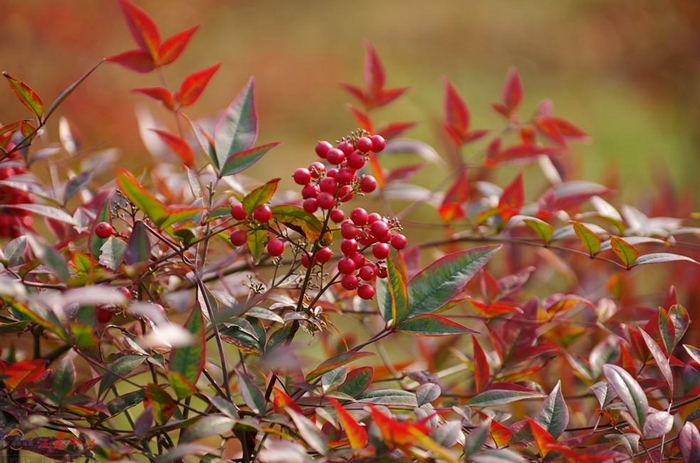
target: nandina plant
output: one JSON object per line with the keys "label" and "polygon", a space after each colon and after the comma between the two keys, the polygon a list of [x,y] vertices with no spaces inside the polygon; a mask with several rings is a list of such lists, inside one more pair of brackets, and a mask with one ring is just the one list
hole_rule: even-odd
{"label": "nandina plant", "polygon": [[[572,177],[569,161],[574,143],[588,137],[582,129],[554,113],[551,101],[539,103],[530,117],[523,116],[524,90],[516,69],[509,71],[501,98],[492,108],[505,119],[502,128],[474,130],[468,107],[454,84],[445,79],[441,155],[427,144],[403,137],[415,122],[376,123],[377,111],[406,94],[408,87],[389,88],[378,52],[368,43],[363,86],[341,84],[360,107],[349,106],[355,122],[340,139],[309,146],[309,160],[288,173],[294,188],[285,192],[280,177],[242,184],[239,175],[277,146],[277,142],[257,144],[258,124],[252,78],[218,117],[212,131],[186,115],[220,67],[213,66],[186,76],[176,90],[160,86],[134,89],[171,112],[173,130],[152,130],[173,154],[145,173],[116,168],[114,180],[101,187],[93,178],[95,172],[55,153],[77,154],[79,147],[65,118],[59,123],[61,144],[53,144],[45,123],[102,61],[66,89],[49,107],[23,80],[4,72],[10,88],[32,115],[0,127],[1,350],[0,435],[8,462],[36,453],[58,460],[211,461],[566,461],[575,462],[700,460],[697,404],[700,390],[700,340],[688,329],[697,309],[682,304],[695,299],[697,216],[673,218],[673,197],[663,197],[656,216],[629,205],[616,206],[611,189]],[[162,40],[154,19],[129,0],[118,2],[137,48],[105,59],[144,74],[158,73],[181,56],[198,29],[194,27]],[[48,183],[34,174],[39,159],[62,168]],[[385,167],[396,153],[422,157],[419,163]],[[442,181],[426,188],[425,166]],[[665,275],[647,273],[652,264],[662,264]]]}

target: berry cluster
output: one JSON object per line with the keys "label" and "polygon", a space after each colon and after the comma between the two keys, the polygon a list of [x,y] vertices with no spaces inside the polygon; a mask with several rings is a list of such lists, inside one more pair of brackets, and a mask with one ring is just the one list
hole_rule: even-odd
{"label": "berry cluster", "polygon": [[[248,220],[251,218],[261,224],[267,224],[273,217],[272,211],[267,204],[260,205],[254,209],[250,218],[244,208],[242,203],[236,203],[231,208],[231,215],[235,220],[242,221]],[[285,246],[285,242],[280,238],[270,236],[267,243],[266,248],[269,255],[273,257],[277,257],[283,254]],[[230,242],[237,247],[246,244],[248,237],[246,230],[239,228],[235,228],[230,235]]]}
{"label": "berry cluster", "polygon": [[[28,211],[12,208],[3,207],[3,205],[34,203],[32,195],[28,192],[5,185],[0,185],[0,238],[15,238],[21,235],[23,229],[31,228],[32,224],[32,220]],[[12,180],[10,178],[27,173],[26,167],[20,163],[19,154],[15,152],[7,158],[7,161],[0,163],[0,180]]]}

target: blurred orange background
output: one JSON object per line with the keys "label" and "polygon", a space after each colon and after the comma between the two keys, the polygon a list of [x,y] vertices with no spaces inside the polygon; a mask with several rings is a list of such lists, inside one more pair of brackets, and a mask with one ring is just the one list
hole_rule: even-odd
{"label": "blurred orange background", "polygon": [[[525,115],[544,97],[553,99],[558,114],[576,123],[593,137],[591,143],[573,149],[585,178],[604,181],[618,171],[624,197],[655,192],[649,186],[655,175],[667,169],[675,186],[695,188],[700,134],[700,4],[694,0],[619,0],[560,0],[556,2],[422,0],[357,0],[352,2],[261,0],[134,0],[154,17],[164,38],[198,23],[202,26],[179,61],[164,70],[171,90],[188,74],[220,62],[222,66],[201,99],[188,113],[195,118],[213,116],[227,105],[251,75],[256,77],[256,95],[261,123],[260,142],[284,142],[251,170],[254,177],[288,176],[294,166],[311,162],[316,139],[337,139],[357,126],[344,106],[351,99],[336,86],[341,81],[361,83],[365,42],[371,40],[385,63],[389,87],[411,85],[411,93],[377,115],[379,120],[416,120],[421,124],[408,135],[439,147],[434,128],[441,114],[442,76],[450,79],[470,104],[474,128],[502,127],[502,122],[489,106],[498,100],[507,69],[513,64],[520,70],[525,90]],[[115,0],[25,0],[5,2],[0,17],[0,67],[28,83],[48,102],[103,57],[135,48]],[[155,103],[129,91],[133,88],[159,85],[156,74],[137,74],[116,65],[106,64],[67,100],[59,112],[79,129],[85,149],[120,148],[123,164],[136,168],[146,166],[145,148],[139,139],[134,107],[147,106],[164,124],[172,125],[172,118]],[[30,116],[6,87],[0,89],[0,123]],[[57,118],[49,124],[48,139],[58,141]]]}

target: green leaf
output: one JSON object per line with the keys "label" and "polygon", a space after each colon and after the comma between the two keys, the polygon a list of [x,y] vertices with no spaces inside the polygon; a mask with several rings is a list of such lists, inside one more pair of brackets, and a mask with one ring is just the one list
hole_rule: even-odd
{"label": "green leaf", "polygon": [[24,236],[20,236],[7,243],[3,251],[10,267],[16,266],[23,262],[25,252],[27,248],[27,238]]}
{"label": "green leaf", "polygon": [[106,372],[104,373],[99,387],[98,394],[100,397],[106,391],[118,380],[123,377],[127,377],[146,360],[147,357],[142,355],[126,355],[119,358],[106,366]]}
{"label": "green leaf", "polygon": [[69,355],[65,355],[59,363],[53,373],[52,384],[52,392],[54,392],[60,403],[72,390],[76,380],[76,369],[72,357]]}
{"label": "green leaf", "polygon": [[45,115],[44,120],[48,120],[51,115],[65,99],[106,60],[103,59],[77,80],[60,93],[58,97],[51,103],[46,111]]}
{"label": "green leaf", "polygon": [[359,396],[371,385],[373,377],[374,371],[373,367],[369,366],[364,366],[355,369],[349,372],[345,380],[338,388],[337,391],[343,393],[355,398]]}
{"label": "green leaf", "polygon": [[3,71],[3,76],[7,79],[11,89],[17,98],[29,109],[33,112],[40,122],[44,113],[44,108],[42,100],[37,93],[26,84],[8,73]]}
{"label": "green leaf", "polygon": [[322,382],[321,382],[324,393],[328,391],[336,388],[344,382],[347,376],[347,370],[343,365],[322,375],[321,378]]}
{"label": "green leaf", "polygon": [[62,210],[57,208],[44,205],[28,203],[22,204],[3,204],[3,208],[20,209],[40,215],[74,226],[76,225],[74,218],[70,215]]}
{"label": "green leaf", "polygon": [[479,451],[485,443],[490,431],[492,418],[488,418],[479,425],[479,426],[472,430],[468,439],[465,439],[464,448],[464,453],[465,457],[469,457]]}
{"label": "green leaf", "polygon": [[412,407],[417,407],[418,402],[414,393],[407,391],[396,389],[379,389],[365,392],[357,399],[361,402],[387,406],[402,405]]}
{"label": "green leaf", "polygon": [[260,389],[247,374],[236,369],[235,371],[239,379],[239,390],[246,404],[254,413],[259,414],[263,413],[265,411],[266,401],[264,396]]}
{"label": "green leaf", "polygon": [[153,417],[159,426],[163,426],[168,422],[175,412],[177,404],[175,401],[165,389],[157,384],[149,383],[146,387],[146,398],[148,402],[153,408]]}
{"label": "green leaf", "polygon": [[662,263],[677,261],[686,261],[691,262],[695,264],[700,264],[695,260],[686,256],[669,253],[651,253],[639,257],[632,265],[632,267],[642,265]]}
{"label": "green leaf", "polygon": [[433,401],[440,397],[442,391],[439,385],[432,383],[424,383],[417,388],[415,395],[416,395],[417,405],[420,407]]}
{"label": "green leaf", "polygon": [[640,430],[644,429],[644,425],[649,408],[648,401],[643,389],[635,379],[625,370],[618,366],[610,364],[604,364],[603,371],[605,376],[629,412],[632,418]]}
{"label": "green leaf", "polygon": [[133,203],[150,218],[154,222],[160,226],[164,221],[168,219],[168,212],[166,206],[161,202],[152,194],[143,187],[133,175],[132,173],[125,169],[117,169],[116,181],[120,189],[129,199]]}
{"label": "green leaf", "polygon": [[669,309],[669,316],[674,327],[674,334],[672,347],[666,350],[670,353],[678,344],[686,333],[691,321],[687,310],[680,304],[676,304]]}
{"label": "green leaf", "polygon": [[280,144],[280,142],[273,142],[251,148],[243,151],[237,152],[229,156],[222,168],[220,175],[222,176],[235,174],[244,171],[260,159],[270,150]]}
{"label": "green leaf", "polygon": [[136,405],[144,400],[145,396],[145,392],[142,388],[137,390],[121,395],[112,400],[108,403],[106,405],[112,417],[113,417]]}
{"label": "green leaf", "polygon": [[275,178],[256,188],[243,198],[242,204],[245,211],[249,216],[259,206],[265,204],[272,199],[277,189],[280,179],[281,178]]}
{"label": "green leaf", "polygon": [[413,335],[424,336],[441,336],[454,335],[468,333],[476,333],[476,331],[470,329],[443,316],[432,314],[423,314],[412,317],[396,326],[396,330],[401,332]]}
{"label": "green leaf", "polygon": [[228,433],[233,427],[236,422],[236,420],[226,416],[209,414],[198,419],[195,423],[188,426],[183,430],[180,442],[184,443],[196,441],[200,439],[216,435],[220,435]]}
{"label": "green leaf", "polygon": [[247,244],[253,259],[254,264],[258,264],[265,250],[265,243],[268,238],[268,234],[267,230],[263,229],[256,229],[258,230],[249,231],[247,237]]}
{"label": "green leaf", "polygon": [[628,268],[636,261],[639,255],[639,251],[633,246],[627,242],[623,239],[616,236],[611,236],[610,241],[612,250],[625,266]]}
{"label": "green leaf", "polygon": [[83,172],[71,178],[66,184],[64,188],[63,195],[63,203],[64,205],[81,189],[90,181],[96,169],[91,169]]}
{"label": "green leaf", "polygon": [[683,346],[686,351],[691,358],[696,362],[700,364],[700,349],[691,345],[685,344],[683,344]]}
{"label": "green leaf", "polygon": [[595,255],[599,250],[601,245],[601,241],[600,237],[584,224],[576,221],[571,222],[575,233],[588,252],[591,256]]}
{"label": "green leaf", "polygon": [[51,246],[42,239],[31,233],[26,234],[28,244],[37,259],[43,264],[53,271],[54,274],[58,277],[61,282],[65,283],[69,280],[70,276],[66,260],[63,257],[55,248]]}
{"label": "green leaf", "polygon": [[195,206],[176,206],[174,205],[166,207],[167,218],[157,225],[164,229],[176,223],[191,219],[204,210],[204,208]]}
{"label": "green leaf", "polygon": [[306,381],[310,382],[324,374],[332,370],[361,358],[374,355],[372,352],[346,352],[329,359],[320,364],[317,368],[313,370],[306,375]]}
{"label": "green leaf", "polygon": [[300,435],[307,444],[320,454],[324,455],[328,453],[328,444],[326,438],[310,420],[304,416],[296,412],[292,409],[289,408],[286,410],[294,422],[298,430]]}
{"label": "green leaf", "polygon": [[406,318],[409,307],[408,290],[407,284],[408,280],[406,265],[400,252],[391,247],[390,254],[386,260],[387,272],[386,284],[387,288],[386,297],[379,299],[382,318],[389,323],[392,320],[394,325],[398,324]]}
{"label": "green leaf", "polygon": [[65,331],[61,322],[54,313],[44,306],[39,304],[34,304],[31,308],[18,300],[6,300],[7,304],[15,311],[22,316],[17,318],[27,319],[32,321],[42,327],[55,334],[61,339],[66,342],[70,342],[70,339],[68,335]]}
{"label": "green leaf", "polygon": [[544,429],[556,439],[565,431],[569,421],[569,413],[563,396],[561,390],[561,381],[558,381],[556,385],[546,399],[540,409],[533,419]]}
{"label": "green leaf", "polygon": [[131,265],[148,262],[151,254],[151,244],[149,240],[147,229],[142,221],[137,221],[134,225],[127,245],[123,255],[126,264]]}
{"label": "green leaf", "polygon": [[122,261],[127,245],[124,241],[113,236],[106,240],[101,249],[101,253],[99,259],[100,264],[114,271],[118,268]]}
{"label": "green leaf", "polygon": [[271,210],[275,219],[296,231],[301,230],[308,241],[313,242],[319,239],[323,225],[317,217],[296,206],[282,205],[278,206],[273,206]]}
{"label": "green leaf", "polygon": [[254,80],[251,78],[218,120],[214,131],[215,149],[217,157],[217,164],[222,170],[231,155],[252,148],[257,138],[258,126],[254,97]]}
{"label": "green leaf", "polygon": [[474,407],[485,407],[502,405],[526,399],[539,398],[543,397],[543,395],[538,393],[523,391],[509,390],[491,389],[477,395],[468,401],[467,405]]}
{"label": "green leaf", "polygon": [[640,331],[646,345],[655,361],[660,372],[666,381],[669,388],[670,397],[673,397],[674,385],[673,375],[669,360],[662,349],[654,339],[646,332],[642,328]]}
{"label": "green leaf", "polygon": [[409,305],[408,316],[435,312],[447,303],[462,290],[465,285],[492,257],[502,246],[482,246],[447,255],[430,265],[412,279],[408,285],[408,299]]}
{"label": "green leaf", "polygon": [[535,217],[525,216],[515,216],[511,218],[511,222],[519,219],[521,220],[538,235],[541,237],[545,244],[549,243],[552,238],[553,232],[553,227],[548,223],[540,219]]}
{"label": "green leaf", "polygon": [[[171,350],[169,362],[169,373],[168,377],[173,387],[178,398],[182,399],[190,396],[196,392],[195,384],[203,369],[206,358],[206,343],[204,325],[201,310],[195,305],[186,323],[186,328],[189,333],[192,334],[193,342],[187,346],[177,347]],[[176,385],[184,386],[186,387],[176,387]],[[184,380],[184,384],[178,380]]]}
{"label": "green leaf", "polygon": [[207,396],[208,400],[220,411],[225,415],[233,419],[239,419],[240,417],[237,407],[231,402],[227,399],[218,396],[210,395],[212,396]]}

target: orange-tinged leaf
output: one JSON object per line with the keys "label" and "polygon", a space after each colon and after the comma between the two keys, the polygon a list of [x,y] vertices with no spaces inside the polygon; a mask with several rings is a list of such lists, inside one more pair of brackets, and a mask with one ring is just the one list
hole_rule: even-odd
{"label": "orange-tinged leaf", "polygon": [[444,105],[445,123],[448,133],[452,134],[451,130],[458,136],[457,143],[461,144],[461,137],[468,132],[470,121],[470,114],[466,104],[456,89],[450,81],[446,79],[445,84],[445,94]]}
{"label": "orange-tinged leaf", "polygon": [[181,84],[179,89],[176,94],[176,98],[183,107],[189,106],[195,103],[204,91],[212,77],[217,72],[220,67],[220,63],[208,68],[191,74],[185,78]]}
{"label": "orange-tinged leaf", "polygon": [[474,363],[474,376],[475,392],[478,393],[484,390],[489,381],[490,375],[490,370],[487,358],[484,351],[475,336],[472,335],[472,340]]}
{"label": "orange-tinged leaf", "polygon": [[148,53],[141,50],[131,50],[119,54],[108,57],[106,60],[123,66],[140,73],[147,73],[153,71],[156,67],[154,60]]}
{"label": "orange-tinged leaf", "polygon": [[524,189],[522,177],[522,172],[520,172],[512,182],[504,190],[499,200],[498,207],[501,208],[510,208],[519,211],[523,204],[524,200]]}
{"label": "orange-tinged leaf", "polygon": [[303,414],[302,410],[294,400],[283,390],[277,387],[273,387],[273,408],[275,413],[282,413],[285,409],[289,408],[293,410],[298,413]]}
{"label": "orange-tinged leaf", "polygon": [[629,268],[636,261],[639,256],[639,251],[632,245],[623,239],[619,237],[615,236],[611,236],[611,247],[613,251],[626,267]]}
{"label": "orange-tinged leaf", "polygon": [[192,36],[198,29],[199,26],[198,25],[176,34],[175,34],[164,41],[160,46],[158,52],[158,56],[160,65],[166,65],[175,61],[182,53],[190,41]]}
{"label": "orange-tinged leaf", "polygon": [[179,156],[186,165],[192,166],[194,162],[194,152],[188,143],[178,136],[162,130],[156,129],[150,129],[155,132],[162,141]]}
{"label": "orange-tinged leaf", "polygon": [[34,113],[38,120],[41,120],[44,113],[44,106],[42,101],[38,94],[33,89],[23,82],[8,73],[3,71],[3,76],[7,79],[11,89],[20,102]]}
{"label": "orange-tinged leaf", "polygon": [[522,311],[519,307],[503,302],[499,302],[487,303],[475,300],[470,300],[469,302],[479,314],[487,319],[511,313],[522,313]]}
{"label": "orange-tinged leaf", "polygon": [[398,421],[386,415],[374,406],[370,405],[370,411],[372,419],[374,423],[380,431],[385,442],[389,448],[404,447],[414,445],[416,434],[420,434],[427,435],[430,431],[425,423],[415,423],[408,421]]}
{"label": "orange-tinged leaf", "polygon": [[21,361],[16,363],[8,364],[4,362],[0,364],[0,375],[5,385],[9,390],[13,391],[21,387],[26,386],[37,380],[42,376],[46,369],[46,361],[39,359],[34,360],[29,360]]}
{"label": "orange-tinged leaf", "polygon": [[553,436],[535,421],[529,417],[526,418],[530,426],[530,429],[536,444],[540,453],[543,457],[547,455],[550,446],[556,444],[556,441]]}
{"label": "orange-tinged leaf", "polygon": [[359,424],[340,404],[336,399],[329,397],[329,400],[338,413],[338,418],[344,429],[351,447],[355,453],[356,453],[366,447],[368,442],[368,434],[364,427]]}
{"label": "orange-tinged leaf", "polygon": [[486,149],[485,154],[485,165],[488,167],[494,167],[499,164],[498,156],[501,151],[501,138],[497,137],[489,143]]}
{"label": "orange-tinged leaf", "polygon": [[381,190],[386,184],[386,179],[384,171],[382,167],[379,163],[377,157],[373,152],[369,152],[368,156],[370,168],[373,175],[377,181],[378,186]]}
{"label": "orange-tinged leaf", "polygon": [[[490,435],[498,447],[502,447],[508,444],[512,438],[513,435],[510,429],[497,421],[493,420],[492,419],[490,427]],[[482,412],[479,413],[482,414]]]}
{"label": "orange-tinged leaf", "polygon": [[168,212],[166,206],[161,202],[151,193],[141,185],[131,172],[125,169],[117,169],[117,183],[121,191],[140,209],[159,226],[168,219]]}
{"label": "orange-tinged leaf", "polygon": [[466,168],[462,168],[454,182],[446,193],[442,203],[438,209],[438,213],[443,221],[450,222],[465,217],[465,213],[463,209],[462,204],[467,201],[469,192],[468,183],[466,172]]}
{"label": "orange-tinged leaf", "polygon": [[315,369],[310,372],[306,375],[306,381],[312,381],[327,372],[361,358],[374,355],[372,352],[346,352],[336,356],[323,362]]}
{"label": "orange-tinged leaf", "polygon": [[148,87],[146,88],[139,88],[131,90],[134,92],[140,93],[162,103],[168,110],[173,110],[175,105],[175,101],[171,92],[166,89],[162,87]]}
{"label": "orange-tinged leaf", "polygon": [[153,412],[156,423],[162,426],[172,417],[175,412],[176,406],[176,402],[162,387],[153,383],[149,383],[146,388],[146,398],[144,401],[144,407],[153,406]]}
{"label": "orange-tinged leaf", "polygon": [[129,0],[119,0],[120,5],[124,14],[125,18],[131,34],[141,50],[148,53],[155,63],[159,59],[160,38],[159,30],[153,19],[143,10],[135,5]]}
{"label": "orange-tinged leaf", "polygon": [[349,104],[347,106],[349,110],[359,125],[360,128],[366,130],[371,133],[374,132],[373,125],[368,115],[360,110]]}

